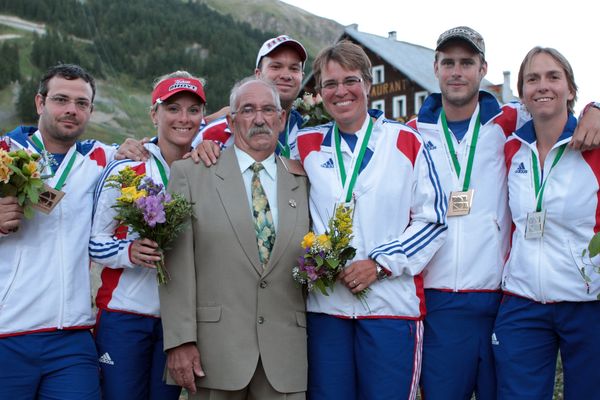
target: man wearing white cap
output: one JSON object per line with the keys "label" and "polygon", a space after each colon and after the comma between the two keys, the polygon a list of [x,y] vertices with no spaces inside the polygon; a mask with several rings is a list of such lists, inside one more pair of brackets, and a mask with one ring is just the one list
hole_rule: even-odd
{"label": "man wearing white cap", "polygon": [[[303,68],[308,55],[302,44],[286,35],[281,35],[264,42],[257,55],[255,72],[256,76],[271,82],[275,85],[280,96],[282,108],[286,110],[287,119],[284,128],[280,133],[276,154],[290,158],[296,151],[296,135],[302,124],[302,117],[292,106],[300,90],[304,73]],[[202,143],[198,148],[199,156],[207,166],[215,163],[219,155],[219,144],[224,147],[229,147],[233,142],[233,138],[224,116],[208,124],[199,134],[191,145],[195,147]]]}

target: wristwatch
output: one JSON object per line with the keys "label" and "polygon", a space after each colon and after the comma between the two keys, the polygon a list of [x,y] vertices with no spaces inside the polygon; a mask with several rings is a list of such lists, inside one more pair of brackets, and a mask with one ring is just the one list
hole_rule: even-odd
{"label": "wristwatch", "polygon": [[376,272],[377,280],[381,281],[387,279],[388,277],[388,275],[386,269],[381,266],[376,260],[372,260],[375,262],[376,268]]}

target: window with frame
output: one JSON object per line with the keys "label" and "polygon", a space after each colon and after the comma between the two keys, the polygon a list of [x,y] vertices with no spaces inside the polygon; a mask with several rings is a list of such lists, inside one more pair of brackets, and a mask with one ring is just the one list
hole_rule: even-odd
{"label": "window with frame", "polygon": [[421,92],[416,92],[414,96],[415,102],[415,114],[418,114],[419,111],[424,102],[428,95],[428,91],[419,91]]}
{"label": "window with frame", "polygon": [[402,95],[400,96],[394,96],[392,99],[392,105],[393,109],[392,112],[392,116],[395,120],[402,117],[406,117],[407,115],[406,95]]}
{"label": "window with frame", "polygon": [[374,85],[384,83],[385,81],[384,65],[380,65],[372,67],[372,71],[373,83]]}
{"label": "window with frame", "polygon": [[376,100],[371,102],[371,107],[373,109],[381,110],[385,115],[385,100]]}

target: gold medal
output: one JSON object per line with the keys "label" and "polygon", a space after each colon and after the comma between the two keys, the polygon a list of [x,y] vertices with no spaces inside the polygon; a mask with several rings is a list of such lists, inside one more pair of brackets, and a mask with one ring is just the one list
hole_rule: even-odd
{"label": "gold medal", "polygon": [[537,212],[531,212],[527,213],[527,220],[525,232],[525,239],[535,239],[539,238],[543,236],[544,228],[545,224],[546,210],[544,210]]}
{"label": "gold medal", "polygon": [[450,193],[450,197],[448,207],[447,215],[448,217],[468,215],[470,212],[474,191],[474,189],[470,189],[466,191],[454,191]]}
{"label": "gold medal", "polygon": [[38,210],[46,214],[50,214],[51,212],[62,199],[65,193],[59,190],[57,190],[45,184],[44,185],[44,191],[40,194],[38,203],[32,205],[33,208]]}

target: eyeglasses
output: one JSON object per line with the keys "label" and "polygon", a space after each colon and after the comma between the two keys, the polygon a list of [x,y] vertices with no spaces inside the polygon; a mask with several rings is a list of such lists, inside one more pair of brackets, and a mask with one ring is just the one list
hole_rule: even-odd
{"label": "eyeglasses", "polygon": [[66,107],[69,103],[74,103],[77,109],[81,111],[86,111],[91,110],[92,104],[89,100],[85,99],[71,99],[65,96],[55,95],[57,96],[43,96],[46,98],[57,107]]}
{"label": "eyeglasses", "polygon": [[341,83],[345,88],[349,89],[354,87],[359,83],[363,82],[363,79],[355,76],[346,78],[341,82],[333,80],[329,80],[322,83],[321,86],[322,89],[328,91],[335,91]]}
{"label": "eyeglasses", "polygon": [[244,118],[251,119],[255,118],[258,112],[262,112],[263,117],[272,117],[281,111],[281,109],[275,106],[271,105],[267,105],[260,108],[256,108],[252,106],[245,106],[239,109],[235,112],[230,113],[233,115],[238,114]]}

